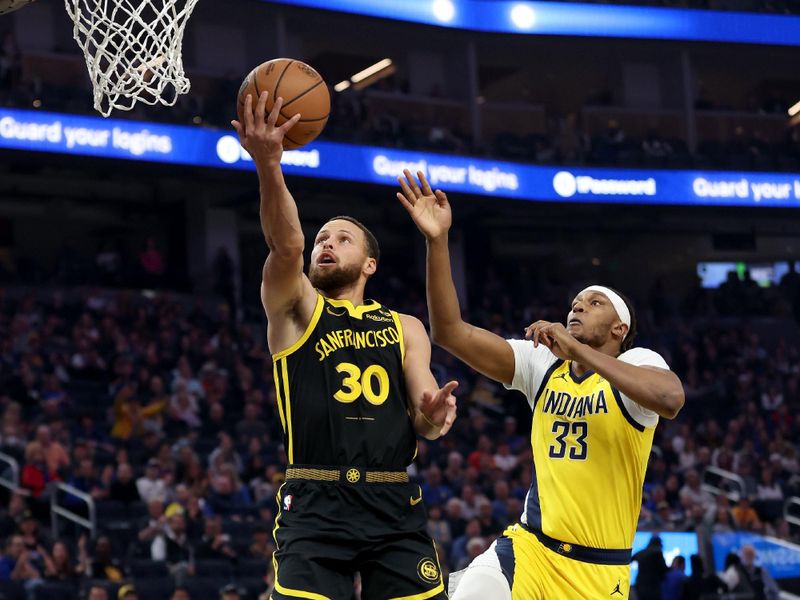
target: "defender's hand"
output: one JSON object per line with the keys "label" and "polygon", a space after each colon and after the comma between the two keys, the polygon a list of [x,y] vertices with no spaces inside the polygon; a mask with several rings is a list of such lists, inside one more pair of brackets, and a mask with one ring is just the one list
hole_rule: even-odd
{"label": "defender's hand", "polygon": [[433,239],[447,233],[452,223],[452,212],[446,194],[440,190],[432,190],[425,176],[421,171],[416,172],[420,182],[419,186],[410,171],[404,170],[405,178],[398,176],[398,181],[403,191],[397,193],[397,198],[406,209],[419,229],[427,239]]}
{"label": "defender's hand", "polygon": [[286,134],[300,119],[301,115],[297,114],[280,126],[275,126],[284,101],[280,96],[275,100],[273,108],[269,115],[265,118],[268,92],[264,91],[260,96],[254,110],[252,94],[247,96],[243,113],[244,124],[235,120],[231,122],[239,137],[241,145],[252,157],[257,164],[279,165],[283,150],[283,139]]}
{"label": "defender's hand", "polygon": [[439,427],[439,435],[442,436],[448,432],[456,418],[456,398],[452,393],[458,385],[458,381],[451,381],[442,388],[433,393],[427,391],[423,393],[422,403],[419,409],[426,421],[434,427]]}

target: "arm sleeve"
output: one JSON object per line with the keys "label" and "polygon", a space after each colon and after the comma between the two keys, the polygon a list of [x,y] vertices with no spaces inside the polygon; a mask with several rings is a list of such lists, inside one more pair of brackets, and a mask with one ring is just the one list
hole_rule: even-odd
{"label": "arm sleeve", "polygon": [[536,394],[544,376],[551,365],[559,359],[542,344],[535,348],[532,341],[510,339],[506,340],[513,350],[515,361],[514,377],[511,385],[505,385],[506,388],[522,392],[526,397],[532,409]]}
{"label": "arm sleeve", "polygon": [[[635,366],[649,366],[669,370],[669,366],[661,355],[651,350],[644,348],[634,348],[622,354],[618,358],[622,361]],[[655,412],[643,407],[628,397],[624,393],[620,393],[623,403],[630,414],[637,422],[646,427],[655,427],[658,422],[658,416]]]}

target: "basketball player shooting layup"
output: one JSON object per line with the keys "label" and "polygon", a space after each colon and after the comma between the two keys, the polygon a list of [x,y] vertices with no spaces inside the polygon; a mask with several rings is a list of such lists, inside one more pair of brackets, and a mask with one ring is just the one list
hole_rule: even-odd
{"label": "basketball player shooting layup", "polygon": [[435,548],[426,531],[426,515],[419,486],[410,484],[406,470],[416,452],[416,432],[432,440],[448,432],[455,418],[454,380],[439,390],[430,369],[430,342],[421,321],[364,298],[364,287],[377,268],[379,253],[377,240],[361,223],[349,217],[336,217],[324,225],[314,241],[308,278],[303,271],[304,238],[296,204],[285,184],[280,165],[283,137],[299,119],[299,114],[279,127],[275,126],[283,102],[279,97],[265,122],[267,94],[263,92],[254,109],[252,95],[245,100],[244,123],[233,122],[242,144],[255,161],[261,186],[260,222],[270,251],[263,269],[261,296],[268,319],[268,344],[273,354],[275,386],[289,464],[285,482],[276,496],[280,509],[276,518],[275,587],[272,600],[303,598],[351,600],[354,572],[361,572],[363,599],[445,599],[446,595]]}
{"label": "basketball player shooting layup", "polygon": [[[617,291],[593,285],[578,293],[571,303],[566,326],[539,320],[526,329],[527,340],[507,340],[463,321],[451,273],[448,248],[451,208],[444,192],[432,190],[421,172],[418,183],[408,171],[399,180],[402,192],[396,195],[427,240],[427,290],[433,340],[481,373],[525,394],[533,411],[531,439],[533,451],[533,475],[522,518],[461,573],[453,600],[628,599],[631,550],[641,504],[642,486],[658,416],[674,419],[685,401],[681,382],[658,353],[633,346],[636,320],[630,305]],[[459,573],[450,580],[456,584]]]}

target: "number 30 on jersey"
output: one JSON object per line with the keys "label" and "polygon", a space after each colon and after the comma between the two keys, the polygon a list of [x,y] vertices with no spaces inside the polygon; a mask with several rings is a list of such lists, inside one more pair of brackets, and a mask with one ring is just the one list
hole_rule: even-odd
{"label": "number 30 on jersey", "polygon": [[336,365],[336,371],[344,376],[340,389],[333,395],[337,401],[348,404],[353,402],[362,396],[371,404],[378,406],[385,402],[389,393],[389,377],[385,368],[379,365],[373,364],[362,371],[358,366],[351,363],[344,362]]}

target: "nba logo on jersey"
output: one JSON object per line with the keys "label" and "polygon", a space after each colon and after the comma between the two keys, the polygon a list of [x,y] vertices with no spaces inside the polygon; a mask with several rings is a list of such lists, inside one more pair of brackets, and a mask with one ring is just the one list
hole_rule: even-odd
{"label": "nba logo on jersey", "polygon": [[289,511],[291,510],[291,508],[293,497],[292,495],[287,495],[286,497],[285,495],[283,502],[283,506],[284,510]]}

